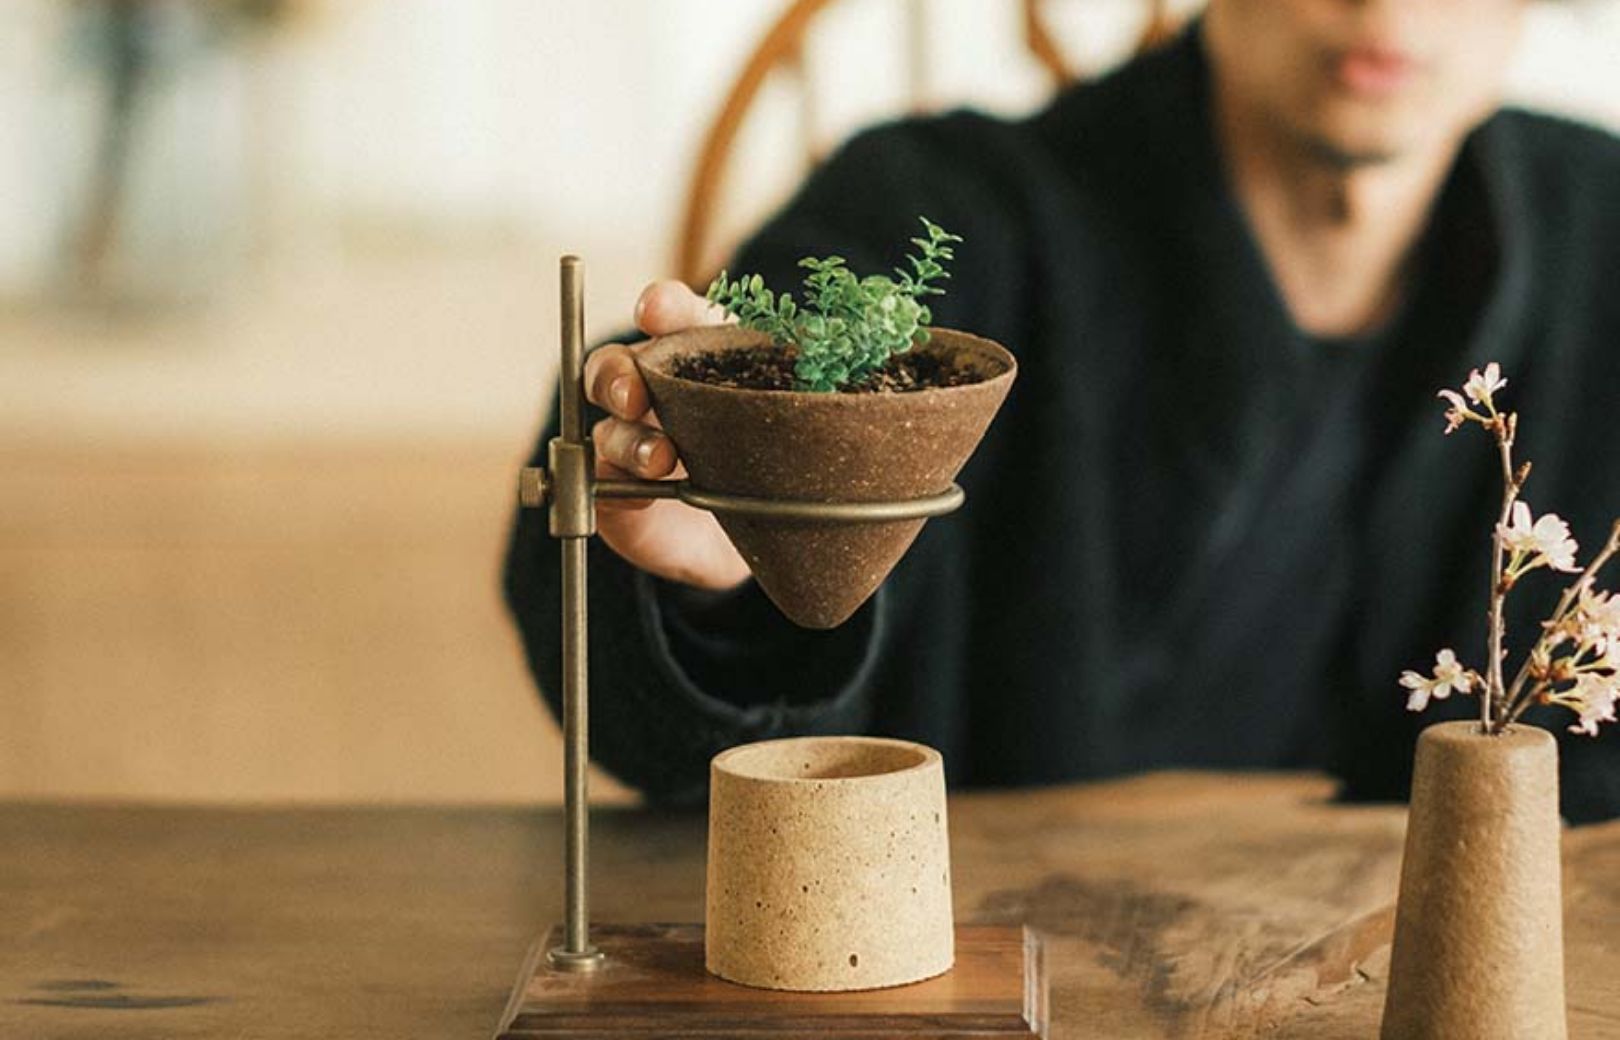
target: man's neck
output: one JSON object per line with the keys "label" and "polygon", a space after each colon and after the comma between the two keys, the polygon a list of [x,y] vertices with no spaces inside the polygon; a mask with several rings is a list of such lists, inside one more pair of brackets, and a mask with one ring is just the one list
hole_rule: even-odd
{"label": "man's neck", "polygon": [[1457,151],[1456,143],[1379,162],[1355,165],[1337,164],[1276,130],[1239,117],[1217,99],[1217,126],[1225,168],[1296,325],[1314,336],[1347,336],[1370,332],[1387,322],[1401,304],[1411,278],[1412,258]]}

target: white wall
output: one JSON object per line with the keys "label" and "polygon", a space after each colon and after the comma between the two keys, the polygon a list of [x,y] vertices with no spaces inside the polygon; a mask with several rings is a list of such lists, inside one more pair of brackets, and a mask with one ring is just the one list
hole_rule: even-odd
{"label": "white wall", "polygon": [[[197,235],[221,231],[197,221],[198,210],[237,208],[244,189],[275,217],[284,243],[289,223],[305,236],[336,220],[432,225],[465,233],[526,234],[588,250],[661,259],[668,253],[697,141],[748,49],[783,6],[782,0],[596,0],[587,4],[556,0],[356,0],[317,6],[262,49],[187,63],[144,128],[168,163],[167,194],[151,183],[136,203],[178,222],[189,214]],[[89,96],[83,71],[66,63],[65,6],[46,0],[10,0],[0,14],[0,130],[8,158],[0,167],[0,291],[36,289],[54,257],[72,171],[85,160]],[[1517,96],[1620,126],[1620,4],[1581,0],[1538,6],[1514,82]],[[1045,92],[1045,81],[1020,47],[1015,5],[1008,0],[918,0],[928,12],[936,102],[968,101],[1009,113],[1034,105]],[[903,0],[847,0],[827,14],[811,55],[829,139],[903,106]],[[1094,64],[1116,53],[1142,7],[1136,0],[1051,0],[1051,17],[1073,53]],[[785,118],[750,128],[751,157],[734,182],[740,197],[776,200],[797,173],[791,102],[780,90],[766,109]],[[735,232],[757,218],[758,202],[727,222]],[[262,159],[262,177],[243,169],[243,156]],[[206,171],[177,182],[189,159]],[[212,183],[220,198],[198,197]]]}

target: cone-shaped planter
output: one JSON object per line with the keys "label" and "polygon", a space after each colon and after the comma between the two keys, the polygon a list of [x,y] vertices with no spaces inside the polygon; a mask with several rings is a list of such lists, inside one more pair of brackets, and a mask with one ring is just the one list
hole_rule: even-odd
{"label": "cone-shaped planter", "polygon": [[729,749],[712,760],[706,911],[706,962],[709,972],[744,985],[798,991],[845,991],[900,985],[939,975],[953,966],[954,944],[944,779],[941,755],[929,747],[900,740],[860,737],[816,737],[768,741]]}
{"label": "cone-shaped planter", "polygon": [[1566,1033],[1560,882],[1560,828],[1556,744],[1549,732],[1520,725],[1499,736],[1485,735],[1477,722],[1448,722],[1427,728],[1419,738],[1382,1035],[1383,1040],[1564,1040]]}
{"label": "cone-shaped planter", "polygon": [[[929,343],[915,349],[947,357],[953,366],[969,367],[985,377],[971,384],[898,393],[820,393],[735,389],[675,377],[671,370],[678,357],[757,346],[769,341],[765,335],[728,325],[691,330],[654,340],[637,358],[659,419],[681,455],[693,487],[709,492],[768,499],[825,502],[869,502],[912,499],[945,492],[973,451],[1005,397],[1017,370],[1012,355],[996,343],[960,332],[932,328]],[[767,595],[792,621],[809,628],[831,628],[843,622],[872,594],[922,529],[923,519],[862,523],[828,523],[721,515],[717,518]]]}

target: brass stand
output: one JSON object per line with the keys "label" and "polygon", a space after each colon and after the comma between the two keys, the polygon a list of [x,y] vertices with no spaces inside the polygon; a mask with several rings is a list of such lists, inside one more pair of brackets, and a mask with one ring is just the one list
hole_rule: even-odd
{"label": "brass stand", "polygon": [[688,481],[598,480],[594,475],[595,451],[585,431],[583,276],[580,258],[570,255],[561,258],[561,346],[559,435],[549,443],[547,468],[524,468],[519,477],[519,500],[524,509],[549,507],[549,534],[561,540],[563,617],[562,636],[563,725],[565,742],[566,904],[562,942],[547,951],[549,966],[561,972],[590,972],[601,966],[604,954],[589,943],[588,874],[588,643],[586,539],[596,533],[594,503],[597,498],[673,498],[709,512],[825,523],[877,522],[935,517],[955,511],[965,499],[962,489],[954,484],[941,494],[905,501],[851,503],[773,500],[718,494],[691,487]]}

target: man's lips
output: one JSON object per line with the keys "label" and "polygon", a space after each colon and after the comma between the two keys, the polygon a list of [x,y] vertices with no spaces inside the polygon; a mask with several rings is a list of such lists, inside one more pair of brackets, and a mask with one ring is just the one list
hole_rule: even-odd
{"label": "man's lips", "polygon": [[1406,86],[1413,78],[1418,70],[1418,64],[1405,53],[1393,48],[1374,46],[1361,46],[1338,52],[1332,61],[1333,70],[1338,84],[1353,93],[1371,96],[1381,96],[1393,93]]}

